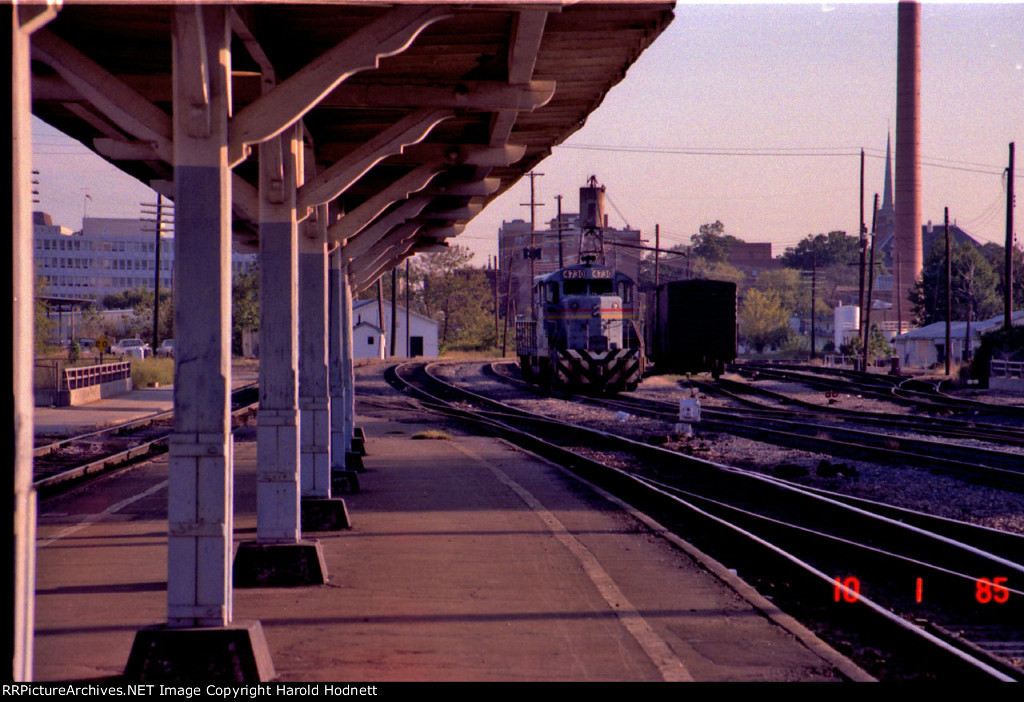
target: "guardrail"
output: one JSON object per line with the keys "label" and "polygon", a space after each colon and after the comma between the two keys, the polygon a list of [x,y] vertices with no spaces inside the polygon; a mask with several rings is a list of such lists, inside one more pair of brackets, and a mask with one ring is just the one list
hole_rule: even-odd
{"label": "guardrail", "polygon": [[131,365],[128,361],[115,363],[84,367],[64,368],[63,388],[69,391],[120,380],[131,378]]}
{"label": "guardrail", "polygon": [[997,360],[993,359],[990,363],[990,377],[1024,379],[1024,362]]}

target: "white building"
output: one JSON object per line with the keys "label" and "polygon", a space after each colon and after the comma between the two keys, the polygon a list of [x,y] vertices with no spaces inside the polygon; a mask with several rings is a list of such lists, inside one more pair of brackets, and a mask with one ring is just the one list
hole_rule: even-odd
{"label": "white building", "polygon": [[[389,301],[384,302],[384,329],[379,326],[379,309],[377,299],[355,301],[353,304],[354,358],[386,358],[391,356],[391,305]],[[413,357],[418,356],[435,357],[439,356],[438,331],[438,322],[414,312],[407,312],[404,307],[398,305],[396,344],[396,357]]]}
{"label": "white building", "polygon": [[[911,330],[897,337],[895,341],[897,353],[903,366],[927,368],[945,363],[945,322],[937,322],[927,326]],[[972,354],[980,345],[980,335],[1003,326],[1004,316],[1000,315],[989,319],[970,322],[970,346]],[[952,358],[955,363],[963,360],[967,330],[967,322],[957,321],[950,324],[950,344],[952,348]],[[1013,326],[1024,325],[1024,311],[1014,311],[1013,316]]]}
{"label": "white building", "polygon": [[[99,302],[107,295],[140,288],[153,289],[155,280],[156,238],[154,231],[145,231],[154,225],[137,219],[83,218],[83,229],[79,233],[53,224],[49,214],[34,212],[34,241],[36,274],[46,279],[47,283],[41,293],[51,297],[87,298]],[[165,234],[161,238],[160,287],[169,290],[173,289],[174,238]],[[236,274],[242,273],[258,259],[255,254],[233,254],[231,263]]]}

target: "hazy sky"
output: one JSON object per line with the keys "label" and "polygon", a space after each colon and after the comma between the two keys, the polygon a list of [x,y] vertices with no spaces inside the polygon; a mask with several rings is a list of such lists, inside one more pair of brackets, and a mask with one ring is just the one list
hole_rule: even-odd
{"label": "hazy sky", "polygon": [[[895,131],[897,5],[892,3],[676,5],[675,20],[634,65],[582,128],[537,168],[538,222],[556,215],[555,195],[563,195],[563,211],[577,211],[578,189],[592,173],[607,187],[613,227],[627,222],[653,241],[655,223],[660,224],[663,247],[686,242],[702,223],[722,220],[728,233],[749,241],[772,241],[775,255],[807,235],[838,229],[856,234],[859,218],[859,150],[866,149],[865,215],[869,228],[872,194],[881,194],[887,131]],[[981,241],[1005,241],[1005,178],[1009,142],[1016,142],[1017,201],[1024,181],[1024,3],[991,4],[923,2],[921,10],[921,141],[924,218],[941,224],[944,206],[961,227]],[[35,120],[35,166],[40,172],[40,208],[54,215],[56,223],[78,230],[85,208],[89,216],[137,217],[140,202],[154,202],[155,194]],[[452,241],[474,249],[478,266],[497,250],[497,232],[502,220],[529,219],[529,180],[524,178],[468,225],[464,234]],[[1021,242],[1022,206],[1015,209],[1015,233]]]}

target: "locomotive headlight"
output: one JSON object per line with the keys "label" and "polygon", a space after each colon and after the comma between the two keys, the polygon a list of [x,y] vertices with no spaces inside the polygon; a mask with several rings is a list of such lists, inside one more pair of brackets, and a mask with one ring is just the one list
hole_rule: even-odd
{"label": "locomotive headlight", "polygon": [[611,308],[614,310],[618,310],[620,306],[619,307],[619,303],[615,302],[613,302]]}

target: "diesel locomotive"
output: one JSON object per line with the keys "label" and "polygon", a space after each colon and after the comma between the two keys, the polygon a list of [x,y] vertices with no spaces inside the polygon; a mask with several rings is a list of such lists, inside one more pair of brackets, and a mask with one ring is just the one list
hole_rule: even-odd
{"label": "diesel locomotive", "polygon": [[640,381],[644,370],[645,356],[636,322],[636,292],[634,280],[614,269],[588,261],[536,278],[533,292],[534,320],[516,322],[517,353],[523,378],[544,386],[559,387],[584,392],[602,393],[634,390]]}

